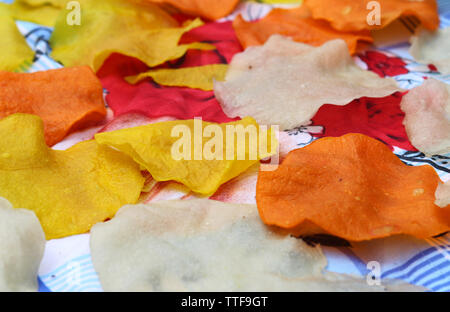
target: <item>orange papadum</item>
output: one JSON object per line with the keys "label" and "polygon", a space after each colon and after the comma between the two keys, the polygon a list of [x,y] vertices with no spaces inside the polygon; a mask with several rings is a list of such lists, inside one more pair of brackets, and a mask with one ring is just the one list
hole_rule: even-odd
{"label": "orange papadum", "polygon": [[357,31],[365,29],[380,29],[385,27],[401,16],[411,16],[421,22],[424,27],[431,30],[436,30],[439,26],[439,20],[438,9],[436,0],[424,0],[420,1],[414,0],[380,0],[376,1],[366,0],[340,0],[331,2],[327,0],[304,0],[305,5],[311,10],[313,18],[328,20],[335,29],[343,31]]}
{"label": "orange papadum", "polygon": [[274,9],[265,17],[255,22],[246,22],[240,15],[235,18],[233,25],[237,36],[241,44],[245,48],[252,46],[264,44],[269,37],[274,34],[279,34],[290,37],[295,41],[309,44],[315,46],[319,46],[327,41],[339,38],[345,40],[351,54],[356,52],[358,42],[373,42],[370,32],[366,30],[355,32],[343,32],[333,29],[328,22],[311,18],[308,8],[304,5],[293,9]]}
{"label": "orange papadum", "polygon": [[160,3],[164,3],[169,4],[180,10],[184,13],[194,16],[198,16],[206,18],[211,20],[215,20],[224,17],[232,12],[240,0],[223,0],[219,1],[215,0],[145,0],[149,2]]}
{"label": "orange papadum", "polygon": [[305,235],[323,233],[334,235],[352,241],[359,241],[385,237],[396,234],[406,234],[421,238],[427,238],[450,230],[450,205],[443,209],[435,205],[435,192],[440,180],[433,168],[427,165],[415,167],[407,166],[392,153],[390,149],[378,140],[359,134],[349,134],[336,138],[329,137],[320,139],[303,148],[291,151],[281,165],[274,171],[260,171],[257,184],[256,199],[260,216],[264,223],[290,230],[295,235]]}
{"label": "orange papadum", "polygon": [[40,116],[44,123],[46,143],[51,146],[60,141],[69,133],[103,120],[106,115],[106,111],[103,99],[103,87],[89,66],[64,68],[33,73],[16,73],[0,71],[0,118],[16,113],[26,113]]}

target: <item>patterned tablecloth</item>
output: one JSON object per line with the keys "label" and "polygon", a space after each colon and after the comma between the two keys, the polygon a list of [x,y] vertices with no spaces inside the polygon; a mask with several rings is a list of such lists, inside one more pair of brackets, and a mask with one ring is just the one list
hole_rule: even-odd
{"label": "patterned tablecloth", "polygon": [[[322,247],[329,261],[327,269],[331,271],[367,276],[372,271],[371,262],[376,260],[380,265],[381,278],[395,278],[426,287],[434,291],[450,291],[450,233],[439,237],[422,240],[400,236],[360,243],[353,243],[351,247]],[[397,31],[388,30],[378,35],[373,48],[355,56],[355,61],[362,67],[376,72],[380,75],[393,77],[402,88],[410,89],[419,85],[429,76],[450,84],[450,76],[440,75],[432,65],[420,64],[414,61],[408,52],[409,43],[406,38],[417,26],[413,20],[404,18],[389,27],[396,27]],[[103,291],[91,261],[89,247],[89,234],[83,234],[47,242],[45,254],[39,272],[40,291]],[[450,179],[450,155],[437,155],[430,158],[415,150],[401,137],[396,136],[396,129],[393,125],[383,133],[376,131],[370,134],[391,146],[395,154],[405,163],[413,166],[427,164],[433,166],[444,182]],[[62,67],[49,57],[50,47],[48,41],[53,29],[26,22],[18,21],[17,25],[35,52],[35,61],[22,68],[30,72]],[[359,130],[358,124],[353,123],[333,129],[333,118],[323,114],[315,117],[310,125],[286,131],[300,148],[319,137]],[[354,105],[363,105],[366,123],[386,122],[387,118],[395,118],[384,101],[361,101],[354,102]],[[273,5],[245,2],[240,4],[237,10],[224,20],[231,20],[240,12],[246,20],[254,20],[262,17],[272,9]],[[450,26],[450,0],[439,0],[439,9],[442,29]],[[96,129],[72,135],[55,148],[64,148],[82,139],[90,138]],[[392,33],[405,35],[393,38]],[[395,95],[389,100],[395,101]]]}

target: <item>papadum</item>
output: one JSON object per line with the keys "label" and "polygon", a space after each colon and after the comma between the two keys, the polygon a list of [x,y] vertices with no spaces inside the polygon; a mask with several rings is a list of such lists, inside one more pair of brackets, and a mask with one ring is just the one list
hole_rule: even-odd
{"label": "papadum", "polygon": [[0,197],[0,235],[1,239],[0,258],[0,292],[25,292],[38,290],[38,283],[37,279],[39,266],[44,253],[45,245],[45,238],[44,233],[37,217],[32,211],[25,209],[14,209],[7,199]]}
{"label": "papadum", "polygon": [[235,55],[229,66],[224,82],[216,82],[214,86],[215,95],[221,104],[225,113],[230,117],[241,116],[253,116],[259,124],[274,125],[279,125],[281,130],[288,129],[307,124],[321,106],[325,104],[345,105],[357,98],[364,97],[383,97],[391,94],[399,90],[395,81],[389,78],[380,78],[375,73],[361,69],[353,61],[348,51],[346,43],[339,39],[329,41],[319,47],[313,47],[306,44],[295,42],[289,38],[279,35],[272,35],[268,41],[262,46],[250,47],[243,52]]}
{"label": "papadum", "polygon": [[450,27],[443,29],[438,29],[437,31],[433,32],[423,29],[419,30],[417,34],[410,39],[411,45],[409,52],[418,62],[435,65],[439,71],[444,75],[450,74]]}
{"label": "papadum", "polygon": [[26,208],[34,211],[39,219],[45,232],[47,240],[88,232],[91,226],[114,216],[118,209],[126,204],[133,204],[137,202],[144,182],[137,163],[124,154],[108,147],[99,145],[93,140],[81,142],[64,151],[52,150],[45,144],[43,124],[38,116],[24,114],[14,114],[0,120],[0,190],[0,196],[7,198],[15,208]]}
{"label": "papadum", "polygon": [[407,166],[382,142],[361,134],[348,134],[337,138],[331,137],[321,138],[302,148],[291,151],[275,171],[259,171],[256,193],[256,200],[261,218],[265,224],[282,228],[296,235],[328,234],[352,241],[362,241],[402,234],[423,238],[428,238],[450,230],[450,206],[441,208],[435,204],[435,192],[441,180],[432,166]]}
{"label": "papadum", "polygon": [[431,78],[429,78],[421,85],[411,90],[403,97],[400,105],[405,115],[403,123],[410,141],[419,150],[427,155],[442,154],[450,152],[450,85]]}
{"label": "papadum", "polygon": [[319,247],[309,247],[302,240],[276,232],[262,224],[257,215],[257,210],[254,205],[230,204],[204,199],[178,201],[165,201],[144,205],[131,205],[123,207],[111,221],[93,226],[90,244],[93,263],[105,291],[382,291],[386,288],[382,286],[369,286],[364,278],[355,277],[333,273],[322,273],[327,262]]}

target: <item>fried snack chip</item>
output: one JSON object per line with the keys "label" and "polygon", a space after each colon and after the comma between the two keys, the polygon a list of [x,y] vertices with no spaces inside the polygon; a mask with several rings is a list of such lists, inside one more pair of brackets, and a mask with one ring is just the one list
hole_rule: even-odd
{"label": "fried snack chip", "polygon": [[439,183],[438,187],[437,187],[435,195],[436,199],[435,204],[440,207],[444,208],[450,205],[450,180],[445,183]]}
{"label": "fried snack chip", "polygon": [[195,42],[209,42],[215,46],[216,50],[189,50],[183,57],[183,59],[176,62],[177,67],[188,67],[205,65],[210,64],[228,64],[236,53],[242,52],[242,47],[233,28],[231,20],[227,22],[209,22],[184,34],[180,41],[180,44],[189,44]]}
{"label": "fried snack chip", "polygon": [[107,105],[113,110],[115,118],[130,114],[139,114],[152,118],[171,116],[177,119],[191,119],[195,117],[202,117],[204,121],[221,122],[229,122],[235,120],[226,116],[217,100],[216,100],[212,91],[206,91],[182,87],[173,87],[161,86],[155,83],[149,83],[144,81],[134,85],[129,84],[125,79],[126,76],[135,75],[148,69],[147,66],[138,60],[114,53],[105,63],[103,67],[99,70],[98,75],[103,85],[109,92],[106,97]]}
{"label": "fried snack chip", "polygon": [[[125,81],[125,77],[139,74],[149,69],[145,64],[136,59],[117,54],[113,54],[107,59],[102,67],[97,73],[103,85],[108,91],[106,101],[113,111],[115,116],[122,116],[130,113],[134,114],[138,113],[151,118],[170,116],[179,119],[191,119],[195,117],[202,117],[204,121],[219,122],[229,122],[237,119],[225,115],[213,92],[181,87],[173,87],[161,86],[154,83],[141,82],[135,85],[131,85]],[[211,64],[227,64],[235,54],[243,51],[235,35],[231,22],[219,23],[215,22],[205,24],[186,33],[180,40],[180,44],[189,44],[195,42],[211,42],[217,48],[213,50],[190,50],[180,59],[169,63],[171,67],[179,68],[201,66]]]}
{"label": "fried snack chip", "polygon": [[33,61],[34,53],[27,43],[25,39],[19,31],[11,14],[9,5],[0,2],[0,45],[2,48],[2,56],[0,59],[0,70],[11,71],[17,70],[19,66],[27,62]]}
{"label": "fried snack chip", "polygon": [[[259,164],[255,164],[246,171],[235,178],[224,184],[209,198],[212,199],[224,202],[246,204],[256,204],[256,188],[258,173],[260,168]],[[277,138],[279,148],[278,153],[278,161],[282,161],[287,156],[289,152],[299,147],[299,144],[304,144],[305,141],[300,143],[296,135],[291,135],[290,131],[279,131]]]}
{"label": "fried snack chip", "polygon": [[406,131],[411,142],[418,150],[428,155],[442,154],[450,152],[450,85],[431,78],[429,78],[421,85],[409,91],[403,98],[401,104],[401,109],[405,112],[405,117],[403,123],[405,125]]}
{"label": "fried snack chip", "polygon": [[[376,1],[377,5],[375,5],[369,0],[358,1],[350,0],[344,0],[334,1],[332,5],[326,0],[304,0],[304,4],[310,9],[314,19],[319,19],[328,21],[336,29],[342,31],[358,31],[366,29],[374,30],[383,28],[402,16],[413,16],[420,20],[424,27],[431,30],[436,30],[439,26],[439,20],[438,9],[436,0],[424,0],[420,1],[402,0],[380,0]],[[380,22],[377,26],[377,14]]]}
{"label": "fried snack chip", "polygon": [[214,20],[219,19],[226,16],[231,13],[238,4],[239,0],[223,0],[219,1],[215,0],[147,0],[145,1],[156,3],[164,3],[169,4],[180,10],[184,13],[194,16],[199,16],[210,20]]}
{"label": "fried snack chip", "polygon": [[130,83],[134,84],[146,78],[150,77],[159,84],[169,86],[177,86],[201,89],[202,90],[209,91],[213,90],[213,81],[216,80],[220,81],[224,80],[228,65],[224,64],[212,64],[201,66],[180,68],[178,69],[161,69],[151,70],[134,76],[130,76],[125,79]]}
{"label": "fried snack chip", "polygon": [[2,245],[0,252],[0,292],[19,292],[38,291],[38,284],[37,279],[39,266],[44,253],[45,243],[45,238],[44,233],[37,217],[32,211],[25,209],[14,209],[10,203],[5,199],[0,197],[0,234]]}
{"label": "fried snack chip", "polygon": [[130,158],[124,154],[107,147],[98,145],[94,140],[82,142],[65,151],[55,151],[47,147],[44,140],[43,124],[39,117],[25,114],[15,114],[0,120],[0,135],[2,139],[0,143],[0,196],[7,198],[14,206],[34,210],[42,225],[47,239],[59,238],[71,235],[85,233],[96,223],[112,217],[120,207],[126,204],[136,203],[143,185],[144,180],[140,173],[139,166]]}
{"label": "fried snack chip", "polygon": [[81,24],[75,27],[67,23],[67,17],[65,12],[61,13],[57,20],[50,42],[53,50],[51,55],[54,59],[62,62],[65,66],[88,65],[96,71],[98,70],[108,56],[115,52],[137,58],[141,60],[151,67],[158,65],[170,60],[179,59],[189,48],[202,49],[215,49],[209,44],[196,42],[189,44],[179,45],[178,42],[184,33],[203,24],[199,19],[187,23],[182,27],[178,27],[177,22],[156,5],[124,0],[99,0],[93,1],[83,0],[81,7]]}
{"label": "fried snack chip", "polygon": [[262,46],[250,47],[240,54],[236,54],[229,66],[224,82],[216,82],[214,86],[215,95],[221,104],[224,111],[229,117],[240,116],[252,116],[261,124],[274,124],[279,125],[281,129],[289,129],[308,123],[323,104],[345,105],[353,100],[364,96],[371,97],[382,97],[393,93],[399,89],[393,79],[380,78],[375,73],[363,70],[356,65],[350,55],[344,41],[339,39],[330,41],[319,47],[315,47],[294,41],[280,35],[272,35],[268,41]]}
{"label": "fried snack chip", "polygon": [[319,247],[310,247],[301,240],[276,232],[262,224],[257,215],[257,210],[254,205],[230,204],[204,199],[194,200],[163,201],[146,205],[131,205],[121,208],[113,220],[93,227],[90,242],[93,263],[104,291],[383,291],[383,286],[368,286],[365,279],[334,273],[322,273],[327,263],[326,259]]}
{"label": "fried snack chip", "polygon": [[51,5],[54,7],[60,8],[64,8],[68,2],[68,0],[15,0],[14,4],[15,3],[24,3],[34,7],[37,7],[45,5]]}
{"label": "fried snack chip", "polygon": [[[95,139],[99,144],[111,146],[130,156],[144,168],[149,171],[153,178],[158,181],[168,181],[172,180],[182,183],[195,192],[206,195],[212,195],[222,184],[235,177],[260,160],[272,154],[272,137],[260,129],[252,117],[247,117],[239,121],[223,124],[217,124],[196,120],[174,121],[161,122],[137,127],[96,134]],[[243,131],[248,131],[247,135]]]}
{"label": "fried snack chip", "polygon": [[450,57],[449,53],[450,49],[450,27],[443,29],[439,29],[433,33],[423,29],[418,32],[415,36],[411,37],[411,46],[409,51],[412,56],[419,62],[435,65],[440,72],[445,75],[450,74]]}
{"label": "fried snack chip", "polygon": [[38,1],[30,0],[15,0],[10,6],[13,15],[15,19],[20,20],[27,21],[50,27],[54,26],[57,18],[63,8],[64,9],[69,0],[36,0]]}
{"label": "fried snack chip", "polygon": [[80,67],[64,68],[33,73],[20,73],[0,72],[0,118],[16,113],[26,113],[40,116],[44,122],[46,143],[50,146],[58,142],[71,132],[100,121],[107,115],[103,99],[103,89],[101,83],[89,67]]}
{"label": "fried snack chip", "polygon": [[319,46],[330,40],[339,38],[345,41],[351,54],[356,52],[358,42],[362,41],[367,43],[374,42],[369,31],[351,32],[341,32],[334,29],[325,21],[317,20],[310,17],[309,10],[303,5],[298,8],[292,9],[274,9],[265,17],[255,22],[247,22],[240,15],[235,18],[233,25],[240,42],[244,48],[251,46],[260,45],[264,44],[272,34],[278,34],[290,37],[295,41],[309,44],[315,46]]}
{"label": "fried snack chip", "polygon": [[299,4],[303,2],[303,0],[259,0],[258,2],[266,3],[271,4]]}
{"label": "fried snack chip", "polygon": [[325,233],[340,237],[350,241],[361,241],[385,237],[397,234],[406,234],[421,238],[427,238],[448,231],[450,227],[450,206],[444,209],[435,205],[435,192],[440,180],[437,174],[431,166],[410,167],[405,164],[391,152],[389,148],[379,141],[360,134],[348,134],[338,138],[322,138],[303,148],[290,152],[278,169],[271,172],[267,171],[259,173],[256,194],[257,203],[260,215],[264,223],[287,229],[297,235]]}

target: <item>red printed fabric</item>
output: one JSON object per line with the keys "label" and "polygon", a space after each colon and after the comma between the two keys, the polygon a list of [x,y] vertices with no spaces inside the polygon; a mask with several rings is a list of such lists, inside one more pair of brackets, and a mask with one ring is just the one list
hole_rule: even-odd
{"label": "red printed fabric", "polygon": [[180,44],[185,44],[195,42],[201,42],[213,44],[218,49],[209,51],[192,50],[188,50],[180,67],[200,66],[201,65],[221,63],[228,64],[236,53],[242,52],[243,50],[236,36],[231,22],[224,22],[222,23],[208,23],[200,27],[194,29],[183,35],[180,41]]}
{"label": "red printed fabric", "polygon": [[[195,117],[202,117],[204,121],[219,122],[227,122],[237,120],[226,116],[217,100],[214,96],[214,92],[182,87],[173,87],[161,86],[148,79],[133,86],[124,80],[125,77],[148,71],[148,66],[136,59],[113,53],[106,61],[97,74],[107,92],[106,101],[116,117],[129,113],[140,114],[152,118],[170,116],[179,119],[191,119]],[[228,63],[234,55],[242,50],[230,22],[223,23],[209,23],[193,30],[182,37],[180,43],[186,43],[198,41],[211,43],[216,46],[216,50],[207,51],[191,50],[178,60],[167,63],[161,67],[178,68],[223,63]]]}
{"label": "red printed fabric", "polygon": [[400,104],[402,97],[402,93],[398,92],[396,94],[381,98],[370,98],[364,97],[353,101],[345,106],[341,106],[326,104],[321,107],[313,119],[313,125],[319,125],[324,127],[322,134],[313,134],[314,136],[319,137],[329,136],[336,137],[349,133],[359,133],[364,134],[381,141],[392,148],[396,146],[409,151],[416,151],[409,141],[403,124],[404,114],[400,108]]}
{"label": "red printed fabric", "polygon": [[368,51],[364,54],[359,56],[361,60],[367,64],[368,69],[376,73],[381,77],[385,77],[389,76],[391,77],[408,73],[409,71],[406,67],[407,64],[399,57],[391,57],[383,53],[375,51]]}

